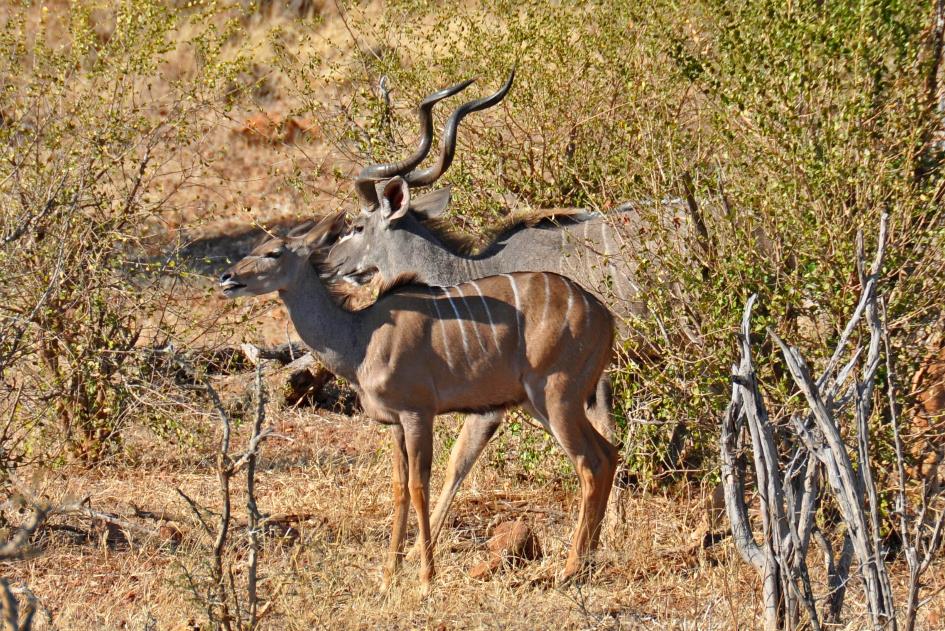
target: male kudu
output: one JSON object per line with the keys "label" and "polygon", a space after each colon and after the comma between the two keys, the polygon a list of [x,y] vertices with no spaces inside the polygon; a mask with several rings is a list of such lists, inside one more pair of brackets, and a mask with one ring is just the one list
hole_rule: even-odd
{"label": "male kudu", "polygon": [[[595,548],[617,464],[617,450],[592,427],[584,409],[612,355],[614,318],[603,304],[572,281],[554,273],[517,273],[494,276],[448,288],[407,284],[385,291],[372,306],[353,313],[336,304],[320,278],[323,251],[337,236],[344,222],[340,214],[327,218],[306,233],[266,241],[221,277],[220,286],[227,297],[279,293],[299,334],[330,370],[350,381],[358,392],[366,415],[391,427],[393,442],[393,495],[395,512],[385,580],[390,581],[402,558],[409,496],[418,517],[421,589],[428,592],[433,573],[433,547],[428,510],[434,415],[452,412],[484,412],[522,405],[535,415],[568,455],[580,479],[582,503],[563,578],[568,579],[581,570],[583,561]],[[384,200],[394,197],[393,191],[385,191]]]}
{"label": "male kudu", "polygon": [[[356,181],[362,209],[330,253],[326,262],[334,277],[361,284],[376,273],[388,281],[408,273],[425,283],[445,286],[497,274],[525,271],[552,271],[572,279],[608,305],[622,319],[645,316],[647,310],[636,280],[643,275],[629,251],[641,252],[656,247],[641,235],[647,231],[641,213],[654,209],[665,225],[685,225],[679,220],[683,210],[682,202],[626,205],[608,217],[579,209],[559,209],[526,218],[496,234],[489,244],[473,254],[470,242],[459,239],[439,219],[449,201],[449,188],[441,189],[413,201],[411,189],[432,184],[452,165],[459,123],[467,114],[498,103],[507,93],[514,77],[514,71],[503,88],[489,97],[460,105],[449,118],[443,130],[440,155],[435,165],[425,170],[416,169],[430,151],[433,130],[430,110],[436,102],[467,87],[472,81],[458,84],[427,97],[418,108],[421,130],[417,151],[399,163],[370,165],[362,170]],[[503,411],[469,416],[452,451],[448,473],[433,516],[433,536],[435,541],[458,489],[502,421]],[[609,382],[602,376],[588,412],[596,428],[607,440],[614,441]]]}

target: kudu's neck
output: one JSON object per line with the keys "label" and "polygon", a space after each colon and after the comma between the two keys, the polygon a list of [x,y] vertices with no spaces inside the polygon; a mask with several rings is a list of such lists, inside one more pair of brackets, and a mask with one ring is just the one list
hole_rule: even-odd
{"label": "kudu's neck", "polygon": [[360,319],[357,313],[347,311],[335,303],[313,268],[309,267],[297,274],[296,280],[286,289],[278,293],[285,304],[294,325],[301,338],[332,373],[356,383],[357,370],[364,358],[364,343],[359,337]]}
{"label": "kudu's neck", "polygon": [[433,285],[449,286],[495,274],[493,257],[471,257],[453,252],[434,235],[425,230],[421,232],[405,232],[403,242],[397,249],[398,255],[393,258],[398,269],[394,270],[390,277],[408,273],[417,274],[419,281]]}

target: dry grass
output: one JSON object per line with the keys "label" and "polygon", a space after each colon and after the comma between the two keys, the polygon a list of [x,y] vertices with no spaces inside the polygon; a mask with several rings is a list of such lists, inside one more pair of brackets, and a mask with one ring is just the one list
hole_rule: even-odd
{"label": "dry grass", "polygon": [[[643,628],[718,629],[755,627],[760,591],[752,571],[738,559],[729,540],[706,552],[693,545],[692,533],[700,516],[691,509],[700,502],[681,497],[625,492],[623,520],[610,516],[593,579],[582,587],[552,588],[546,579],[562,568],[578,506],[570,474],[547,474],[564,468],[559,452],[549,454],[533,474],[514,457],[525,441],[536,441],[537,430],[501,436],[491,447],[459,497],[437,552],[437,580],[433,595],[424,600],[418,595],[415,563],[408,561],[392,590],[381,589],[379,568],[386,550],[390,524],[388,447],[385,428],[354,418],[308,411],[283,411],[272,416],[277,431],[293,439],[267,443],[258,478],[258,502],[263,513],[295,513],[309,517],[290,532],[268,533],[261,562],[261,594],[274,601],[263,628],[283,629],[340,628]],[[160,629],[184,629],[203,622],[202,611],[187,587],[186,572],[199,575],[209,557],[209,541],[191,517],[176,488],[211,509],[219,506],[211,453],[205,449],[187,450],[156,446],[153,439],[129,446],[134,462],[95,470],[63,469],[43,484],[43,493],[53,500],[88,496],[94,508],[131,516],[134,507],[175,516],[183,536],[179,542],[126,535],[59,517],[42,538],[43,555],[7,566],[3,571],[17,583],[28,584],[53,616],[53,628],[41,622],[39,629],[145,629],[152,619]],[[546,554],[542,560],[502,571],[486,581],[471,580],[467,571],[486,556],[485,541],[496,522],[524,518],[535,530]],[[940,594],[924,611],[922,628],[932,628],[945,612],[945,599]],[[858,614],[859,591],[855,585],[848,598],[849,629],[866,622]],[[236,533],[230,556],[238,579],[242,573],[243,538]],[[443,422],[436,470],[441,472],[447,443],[456,424]],[[931,591],[945,586],[942,570],[932,571]],[[244,497],[233,498],[239,522]],[[896,564],[893,575],[904,582],[903,568]],[[496,462],[499,451],[506,454],[505,462]],[[63,529],[69,523],[80,532]]]}

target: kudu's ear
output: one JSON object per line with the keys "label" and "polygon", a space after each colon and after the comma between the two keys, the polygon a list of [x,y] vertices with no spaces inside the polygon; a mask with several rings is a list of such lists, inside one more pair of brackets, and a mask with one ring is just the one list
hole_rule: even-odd
{"label": "kudu's ear", "polygon": [[426,218],[435,218],[441,215],[446,209],[450,201],[451,195],[451,186],[446,187],[435,191],[421,197],[410,204],[410,210]]}
{"label": "kudu's ear", "polygon": [[405,215],[410,206],[410,195],[409,186],[405,180],[399,176],[395,176],[388,181],[384,186],[380,199],[380,210],[385,221],[390,222],[398,220]]}
{"label": "kudu's ear", "polygon": [[300,237],[304,235],[315,227],[316,223],[314,220],[308,220],[303,223],[291,229],[286,235],[286,239],[292,239]]}
{"label": "kudu's ear", "polygon": [[307,232],[302,237],[306,245],[313,250],[322,248],[330,245],[334,243],[345,228],[346,218],[344,211],[339,211],[324,218]]}

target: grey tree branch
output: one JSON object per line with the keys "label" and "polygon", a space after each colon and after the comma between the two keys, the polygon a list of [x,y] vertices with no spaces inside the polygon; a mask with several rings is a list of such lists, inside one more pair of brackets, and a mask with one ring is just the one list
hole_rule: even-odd
{"label": "grey tree branch", "polygon": [[247,461],[246,477],[247,491],[248,539],[249,547],[247,595],[247,603],[249,618],[249,629],[256,629],[258,620],[257,570],[260,547],[259,535],[260,517],[255,496],[255,472],[259,446],[266,436],[262,428],[265,415],[265,399],[262,384],[262,370],[261,363],[257,363],[255,372],[256,410],[252,434],[245,456]]}
{"label": "grey tree branch", "polygon": [[[899,433],[891,354],[877,289],[888,235],[889,216],[883,213],[875,253],[868,267],[861,232],[857,238],[857,269],[862,286],[859,300],[819,378],[815,380],[799,351],[786,343],[769,327],[768,332],[781,351],[790,374],[804,398],[809,413],[789,417],[794,439],[779,449],[751,361],[749,320],[756,297],[749,298],[743,313],[739,343],[741,361],[734,369],[732,398],[723,421],[721,448],[726,507],[739,553],[762,576],[766,629],[796,628],[800,606],[806,611],[812,629],[820,626],[805,559],[812,539],[823,549],[829,590],[825,596],[823,621],[839,624],[851,563],[857,558],[872,629],[898,629],[893,592],[882,549],[879,499],[872,471],[869,423],[874,416],[873,393],[885,348],[890,403],[900,479],[905,479],[904,451]],[[924,496],[918,523],[905,542],[911,575],[906,627],[912,629],[918,605],[919,577],[941,545],[945,519],[940,513],[934,527],[924,518],[935,499]],[[748,427],[754,459],[762,525],[762,542],[757,542],[748,521],[745,494],[745,460],[739,455],[735,439],[743,421]],[[821,474],[827,479],[824,488],[836,501],[844,526],[842,546],[837,556],[828,536],[815,522],[821,491]],[[857,436],[852,455],[840,430],[839,415],[852,400],[854,424],[849,434]],[[851,338],[865,320],[870,337],[866,348],[847,349]],[[901,530],[906,531],[909,520],[904,489],[900,488],[897,503]],[[851,358],[840,363],[847,351]]]}
{"label": "grey tree branch", "polygon": [[[801,607],[806,613],[812,629],[819,630],[820,626],[806,564],[806,555],[816,502],[816,467],[811,466],[807,457],[801,465],[798,453],[786,473],[782,472],[775,436],[757,381],[751,358],[750,337],[750,318],[756,295],[748,300],[743,314],[740,339],[741,362],[734,368],[732,397],[723,423],[721,444],[723,475],[726,506],[737,548],[742,558],[755,567],[763,582],[764,623],[765,629],[795,628]],[[748,518],[744,489],[746,460],[739,455],[736,442],[743,421],[750,433],[753,459],[760,501],[762,523],[761,544],[755,540]],[[800,470],[804,473],[796,483]]]}

